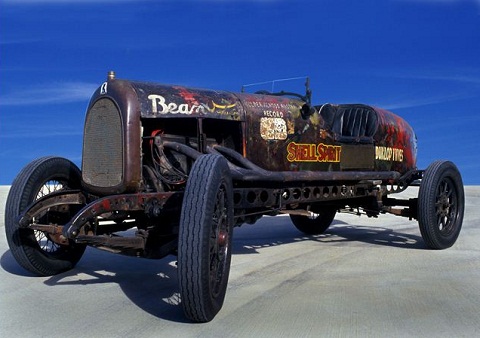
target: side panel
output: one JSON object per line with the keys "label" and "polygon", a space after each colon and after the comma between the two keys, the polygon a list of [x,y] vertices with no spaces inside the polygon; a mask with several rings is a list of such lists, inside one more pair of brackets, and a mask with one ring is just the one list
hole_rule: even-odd
{"label": "side panel", "polygon": [[286,98],[266,95],[237,94],[246,110],[246,155],[248,159],[262,168],[273,171],[291,171],[310,170],[314,171],[339,170],[340,166],[341,148],[335,141],[332,133],[327,130],[325,122],[318,112],[304,119],[301,114],[301,109],[305,102]]}
{"label": "side panel", "polygon": [[338,105],[325,105],[317,108],[318,112],[306,118],[301,116],[301,108],[304,102],[285,98],[259,95],[238,95],[246,111],[246,154],[251,161],[268,170],[277,171],[356,171],[360,170],[371,171],[396,171],[403,173],[416,168],[416,139],[413,130],[403,119],[388,111],[358,104]]}
{"label": "side panel", "polygon": [[160,118],[197,117],[243,121],[245,113],[242,106],[235,95],[229,92],[189,88],[178,86],[171,86],[148,83],[131,82],[137,94],[140,106],[142,118]]}
{"label": "side panel", "polygon": [[402,173],[412,169],[416,169],[417,143],[415,133],[409,124],[400,117],[386,110],[375,108],[379,118],[379,128],[374,136],[375,144],[375,168],[378,170],[388,170],[397,171]]}

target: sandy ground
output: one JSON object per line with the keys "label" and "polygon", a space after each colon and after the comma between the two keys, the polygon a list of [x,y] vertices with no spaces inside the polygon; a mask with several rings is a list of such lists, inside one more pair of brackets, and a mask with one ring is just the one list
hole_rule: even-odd
{"label": "sandy ground", "polygon": [[416,221],[390,215],[381,215],[377,220],[346,214],[339,214],[327,234],[305,237],[294,228],[287,216],[266,217],[254,225],[246,225],[236,230],[230,280],[224,307],[211,323],[193,324],[186,321],[179,303],[175,258],[170,256],[160,260],[146,260],[116,255],[89,248],[74,270],[52,277],[33,277],[17,265],[9,250],[5,236],[3,218],[7,187],[0,187],[0,331],[4,337],[249,337],[316,337],[480,337],[480,187],[466,187],[466,210],[463,228],[457,243],[447,250],[437,251],[425,249]]}

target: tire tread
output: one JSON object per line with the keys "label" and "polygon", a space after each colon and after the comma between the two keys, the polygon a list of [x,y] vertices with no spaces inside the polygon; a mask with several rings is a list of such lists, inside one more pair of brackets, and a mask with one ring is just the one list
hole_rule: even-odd
{"label": "tire tread", "polygon": [[[209,267],[205,262],[209,253],[202,250],[205,241],[209,241],[209,232],[203,229],[207,221],[206,217],[214,208],[214,202],[211,187],[213,183],[221,180],[221,176],[228,168],[223,157],[216,155],[204,155],[197,159],[191,171],[185,192],[180,224],[179,245],[178,250],[179,254],[178,261],[179,283],[184,311],[187,317],[196,322],[208,322],[215,316],[219,309],[204,300],[209,297],[209,285],[201,278],[207,274]],[[222,295],[221,303],[224,303]]]}
{"label": "tire tread", "polygon": [[[464,195],[463,184],[460,173],[455,165],[449,161],[438,160],[430,164],[426,170],[420,186],[418,200],[418,219],[420,231],[425,244],[432,249],[444,249],[452,246],[455,242],[461,229],[464,210]],[[444,177],[449,177],[455,186],[458,200],[457,202],[458,212],[457,217],[458,221],[454,233],[449,238],[443,237],[436,232],[436,214],[435,203],[437,196],[437,190],[440,183]]]}

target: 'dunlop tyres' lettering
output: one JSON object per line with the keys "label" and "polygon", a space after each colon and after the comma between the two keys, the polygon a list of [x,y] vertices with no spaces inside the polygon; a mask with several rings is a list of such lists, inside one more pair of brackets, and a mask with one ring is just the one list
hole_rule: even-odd
{"label": "'dunlop tyres' lettering", "polygon": [[381,146],[376,146],[375,149],[375,159],[378,160],[391,161],[402,162],[403,160],[403,149]]}
{"label": "'dunlop tyres' lettering", "polygon": [[327,145],[322,143],[318,144],[303,144],[292,142],[287,145],[287,160],[291,162],[340,162],[341,150],[341,146]]}

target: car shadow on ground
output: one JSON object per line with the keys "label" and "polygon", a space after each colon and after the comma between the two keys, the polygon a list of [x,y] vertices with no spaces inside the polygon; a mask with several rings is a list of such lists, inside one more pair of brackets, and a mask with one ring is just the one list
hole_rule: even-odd
{"label": "car shadow on ground", "polygon": [[[124,256],[107,252],[92,248],[87,248],[85,254],[74,269],[51,277],[36,277],[46,285],[54,287],[61,286],[76,286],[81,287],[95,285],[117,284],[121,289],[123,293],[134,305],[155,317],[175,322],[184,323],[189,322],[184,315],[180,300],[175,256],[168,256],[159,260],[151,260]],[[9,249],[0,257],[0,263],[3,269],[9,273],[23,277],[34,277],[34,275],[26,271],[17,264]],[[73,299],[78,296],[76,292],[72,290],[71,299],[76,303],[81,303],[82,299]]]}
{"label": "car shadow on ground", "polygon": [[[189,322],[184,315],[178,290],[178,280],[175,256],[168,256],[159,260],[151,260],[125,256],[114,254],[91,248],[87,248],[85,255],[74,269],[64,273],[43,279],[45,285],[52,286],[73,286],[98,285],[116,283],[128,299],[136,306],[155,317],[175,322],[185,323]],[[319,249],[332,246],[368,245],[372,247],[378,245],[409,249],[426,249],[421,237],[381,227],[353,226],[341,221],[335,220],[330,228],[325,234],[308,236],[302,234],[285,218],[276,225],[263,223],[236,229],[234,235],[233,255],[259,253],[258,249],[307,241],[314,241],[319,243]],[[12,274],[27,277],[34,277],[16,263],[9,249],[0,257],[0,263],[3,269]]]}
{"label": "car shadow on ground", "polygon": [[362,245],[383,246],[414,250],[428,250],[421,236],[409,233],[404,229],[395,229],[377,226],[354,225],[338,220],[334,220],[331,226],[325,233],[318,235],[305,235],[295,228],[288,218],[284,218],[276,224],[272,217],[272,221],[266,226],[262,225],[264,229],[254,229],[259,225],[254,225],[248,229],[249,225],[245,225],[234,233],[234,254],[245,254],[258,253],[258,249],[268,247],[275,246],[304,241],[312,241],[319,242],[319,245],[330,246],[341,246]]}

